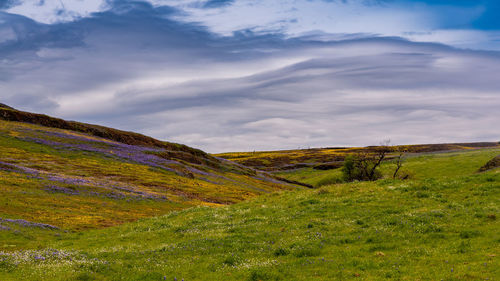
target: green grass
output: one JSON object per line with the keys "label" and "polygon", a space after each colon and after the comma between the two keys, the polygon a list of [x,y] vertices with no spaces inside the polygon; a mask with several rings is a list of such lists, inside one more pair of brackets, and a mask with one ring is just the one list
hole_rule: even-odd
{"label": "green grass", "polygon": [[[409,158],[404,167],[414,175],[412,179],[406,180],[383,179],[375,182],[360,182],[327,185],[318,189],[275,192],[229,206],[191,208],[110,228],[73,233],[31,229],[8,233],[8,235],[31,235],[36,241],[25,242],[17,238],[23,249],[9,245],[0,256],[0,280],[164,280],[303,280],[498,280],[500,276],[500,222],[500,168],[483,173],[476,173],[480,166],[499,153],[498,149],[425,155]],[[318,171],[304,169],[287,174],[305,182],[317,183],[326,178],[336,176],[339,171]],[[383,166],[384,174],[389,175],[392,164],[388,163]]]}
{"label": "green grass", "polygon": [[341,169],[327,170],[316,170],[312,168],[304,168],[295,170],[291,171],[281,172],[274,173],[279,176],[287,179],[305,183],[311,185],[315,187],[319,187],[330,184],[339,183],[342,177]]}
{"label": "green grass", "polygon": [[[480,167],[496,156],[500,154],[500,148],[488,148],[490,149],[469,150],[454,152],[447,152],[431,154],[407,154],[404,159],[402,168],[398,175],[407,174],[414,179],[428,179],[433,178],[437,179],[453,177],[472,174],[478,171]],[[340,168],[331,170],[318,170],[311,168],[303,168],[290,171],[277,172],[276,175],[288,179],[310,184],[316,187],[319,187],[330,184],[338,183],[342,181],[342,173]],[[391,179],[396,165],[391,161],[386,161],[381,166],[381,170],[384,178]]]}
{"label": "green grass", "polygon": [[[457,152],[449,152],[436,154],[432,154],[420,156],[410,156],[403,165],[404,169],[412,172],[413,177],[417,179],[454,177],[462,175],[466,175],[474,173],[478,171],[480,167],[496,156],[500,154],[500,149],[496,148],[492,149],[486,149]],[[394,167],[390,167],[391,171]]]}

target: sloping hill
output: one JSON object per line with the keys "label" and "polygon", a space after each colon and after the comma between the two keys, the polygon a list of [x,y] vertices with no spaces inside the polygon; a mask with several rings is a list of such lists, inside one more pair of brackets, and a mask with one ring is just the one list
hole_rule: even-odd
{"label": "sloping hill", "polygon": [[171,153],[170,158],[174,158],[198,164],[202,162],[208,163],[213,162],[214,166],[219,161],[203,151],[189,147],[185,145],[160,141],[153,138],[132,132],[128,132],[96,125],[87,124],[78,122],[62,120],[45,115],[19,111],[4,104],[0,104],[0,119],[7,121],[12,121],[28,123],[32,124],[84,133],[88,135],[94,136],[114,141],[125,144],[142,146],[156,148],[162,148]]}
{"label": "sloping hill", "polygon": [[43,115],[19,111],[2,104],[0,111],[0,219],[24,219],[31,223],[42,223],[65,229],[80,229],[110,226],[144,217],[158,215],[192,206],[230,204],[261,194],[296,187],[273,178],[268,175],[223,159],[214,157],[202,151],[179,144],[164,142],[142,135],[99,126],[67,121]]}
{"label": "sloping hill", "polygon": [[[0,241],[13,245],[24,245],[24,249],[9,248],[0,253],[0,280],[264,280],[498,280],[500,274],[498,218],[500,210],[500,171],[496,169],[482,173],[475,173],[485,160],[497,154],[498,150],[478,150],[420,156],[413,158],[410,167],[421,176],[410,180],[385,179],[374,182],[358,182],[325,186],[320,189],[275,193],[220,208],[197,207],[111,228],[92,230],[81,233],[63,233],[40,227],[23,228],[12,222],[4,225],[12,231],[0,231]],[[21,231],[22,235],[14,235],[13,229]],[[25,236],[37,237],[35,243]]]}

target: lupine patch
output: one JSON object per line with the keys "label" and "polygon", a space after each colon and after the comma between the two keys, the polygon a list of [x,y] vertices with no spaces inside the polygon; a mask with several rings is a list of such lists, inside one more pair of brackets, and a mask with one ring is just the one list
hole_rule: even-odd
{"label": "lupine patch", "polygon": [[[297,188],[285,184],[265,175],[253,177],[256,172],[224,160],[204,159],[204,154],[180,146],[168,145],[161,147],[131,145],[82,133],[20,123],[0,121],[0,214],[9,218],[21,218],[31,221],[48,224],[67,229],[83,229],[110,226],[197,205],[215,206],[235,203],[260,194],[279,190]],[[178,158],[169,158],[170,155],[182,157],[186,156],[191,162]],[[169,150],[178,148],[180,151]],[[199,161],[194,158],[201,157]]]}

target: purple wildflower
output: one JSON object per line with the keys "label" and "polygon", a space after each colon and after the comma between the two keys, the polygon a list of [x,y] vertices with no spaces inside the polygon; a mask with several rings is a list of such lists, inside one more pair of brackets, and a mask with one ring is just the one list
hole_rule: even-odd
{"label": "purple wildflower", "polygon": [[60,228],[47,224],[32,222],[21,219],[6,219],[0,218],[0,222],[6,222],[16,224],[23,227],[29,227],[27,228],[34,227],[48,229],[58,229]]}

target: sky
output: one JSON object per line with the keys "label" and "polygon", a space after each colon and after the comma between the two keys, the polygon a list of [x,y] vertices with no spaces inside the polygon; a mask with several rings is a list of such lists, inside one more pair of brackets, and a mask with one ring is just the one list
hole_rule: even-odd
{"label": "sky", "polygon": [[488,0],[401,0],[152,0],[146,1],[86,0],[0,0],[0,102],[22,110],[43,113],[58,117],[139,132],[163,140],[186,144],[210,152],[269,150],[319,147],[376,145],[387,139],[396,144],[491,141],[500,141],[500,75],[500,1]]}

